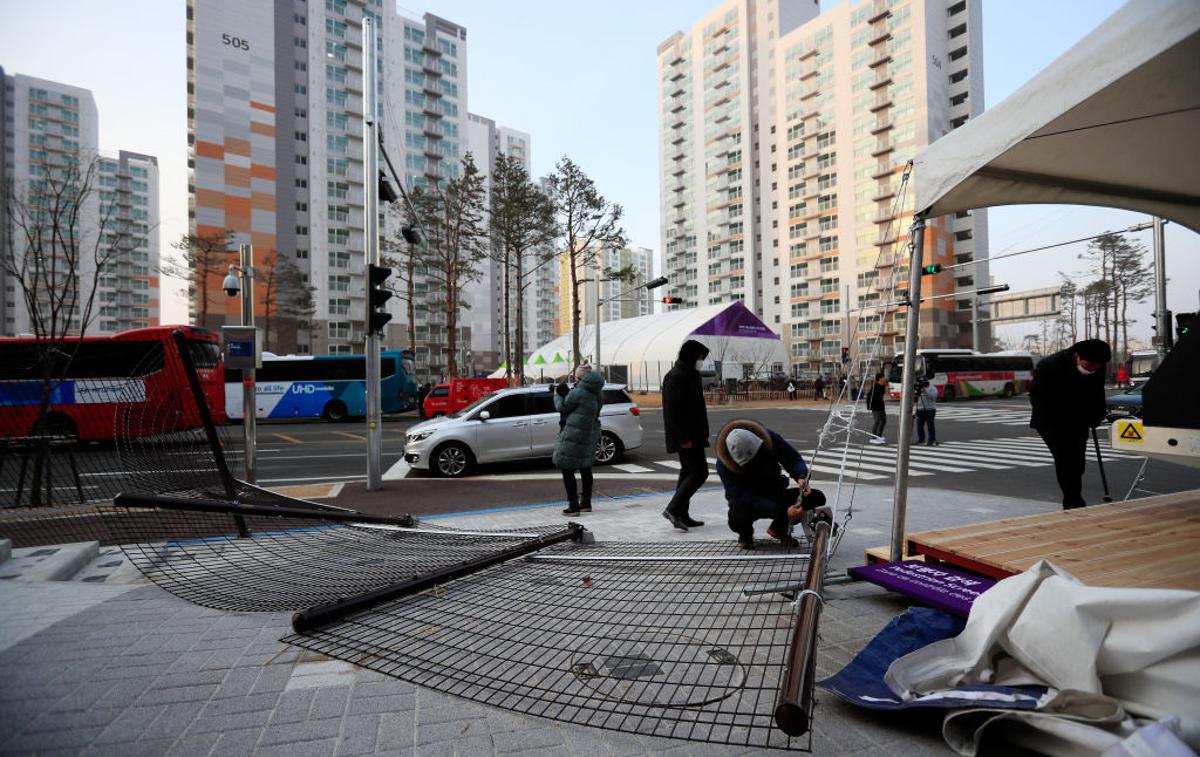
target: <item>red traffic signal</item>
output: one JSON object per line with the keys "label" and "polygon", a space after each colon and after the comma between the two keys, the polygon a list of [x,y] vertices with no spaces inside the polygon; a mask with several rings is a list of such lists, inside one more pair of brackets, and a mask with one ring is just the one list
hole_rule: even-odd
{"label": "red traffic signal", "polygon": [[683,299],[678,297],[669,296],[663,297],[661,301],[666,304],[678,305],[683,304]]}

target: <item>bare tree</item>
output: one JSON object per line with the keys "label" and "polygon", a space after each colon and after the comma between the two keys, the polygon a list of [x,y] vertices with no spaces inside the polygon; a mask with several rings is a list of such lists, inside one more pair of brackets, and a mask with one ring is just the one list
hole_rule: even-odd
{"label": "bare tree", "polygon": [[278,260],[276,268],[277,285],[279,292],[278,313],[281,317],[295,320],[297,330],[307,332],[310,348],[313,342],[315,323],[315,290],[308,278],[292,260],[281,256]]}
{"label": "bare tree", "polygon": [[416,281],[420,268],[417,246],[407,241],[402,234],[402,226],[406,224],[419,227],[420,219],[414,217],[412,208],[406,204],[394,204],[388,209],[396,223],[391,224],[393,231],[390,235],[381,237],[383,265],[393,270],[393,275],[386,281],[386,286],[397,298],[405,303],[406,311],[407,347],[415,350],[416,338],[415,327],[416,295]]}
{"label": "bare tree", "polygon": [[532,252],[554,241],[558,232],[554,204],[548,195],[534,184],[520,161],[502,154],[497,157],[493,173],[489,224],[493,243],[493,258],[502,265],[503,287],[503,347],[506,378],[511,376],[514,359],[511,319],[515,291],[516,331],[515,359],[522,384],[524,379],[524,293],[529,284],[526,280],[549,260]]}
{"label": "bare tree", "polygon": [[599,193],[593,180],[568,157],[564,156],[558,163],[555,172],[549,176],[551,195],[555,203],[559,227],[559,239],[563,247],[560,254],[565,256],[568,264],[571,301],[572,353],[576,366],[580,361],[580,325],[581,319],[579,270],[591,264],[606,247],[625,247],[624,231],[619,222],[623,213],[622,206],[610,202]]}
{"label": "bare tree", "polygon": [[[69,156],[49,164],[20,191],[13,185],[4,188],[11,226],[3,232],[9,243],[2,246],[0,261],[7,279],[18,287],[35,341],[33,370],[40,384],[37,413],[32,432],[71,437],[76,432],[69,419],[51,413],[52,399],[69,372],[77,347],[97,315],[95,307],[100,281],[132,238],[135,247],[149,232],[128,221],[115,219],[115,204],[105,200],[99,188],[100,159]],[[35,457],[30,488],[33,504],[40,504],[39,484],[47,463],[48,448],[43,446]]]}
{"label": "bare tree", "polygon": [[209,283],[212,278],[223,274],[230,262],[230,254],[235,235],[231,230],[202,234],[185,234],[170,245],[179,252],[179,260],[169,259],[158,268],[162,275],[188,282],[184,291],[192,303],[199,327],[206,327],[210,301],[209,294]]}
{"label": "bare tree", "polygon": [[264,330],[263,349],[269,351],[272,347],[272,324],[279,312],[280,288],[280,272],[279,267],[283,259],[276,251],[272,250],[255,267],[255,277],[261,286],[262,317],[264,322]]}
{"label": "bare tree", "polygon": [[484,222],[485,201],[484,180],[470,152],[461,161],[460,175],[446,181],[443,189],[440,182],[418,188],[410,194],[426,236],[416,252],[420,257],[419,273],[436,288],[436,299],[431,298],[429,307],[440,311],[445,317],[446,375],[457,376],[458,322],[460,311],[470,306],[462,296],[464,287],[481,276],[479,264],[485,256],[488,237]]}

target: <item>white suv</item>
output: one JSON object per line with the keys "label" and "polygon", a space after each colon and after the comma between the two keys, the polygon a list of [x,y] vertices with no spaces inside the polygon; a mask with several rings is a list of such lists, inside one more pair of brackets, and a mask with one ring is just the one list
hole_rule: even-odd
{"label": "white suv", "polygon": [[[476,464],[553,456],[558,433],[559,413],[554,407],[554,398],[546,384],[495,391],[451,415],[419,423],[408,430],[404,443],[404,459],[412,468],[427,470],[452,479],[472,473]],[[596,445],[596,463],[603,464],[614,462],[626,451],[642,446],[642,423],[639,411],[622,384],[604,384],[604,406],[600,410],[600,441]]]}
{"label": "white suv", "polygon": [[[413,468],[431,470],[445,477],[467,476],[480,463],[551,457],[560,427],[560,414],[554,409],[553,396],[546,384],[532,387],[504,389],[487,395],[457,413],[417,424],[407,430],[403,459]],[[601,410],[601,434],[597,447],[596,462],[604,465],[616,461],[625,451],[642,446],[643,435],[638,408],[626,392],[623,385],[606,384],[603,391],[604,404]]]}

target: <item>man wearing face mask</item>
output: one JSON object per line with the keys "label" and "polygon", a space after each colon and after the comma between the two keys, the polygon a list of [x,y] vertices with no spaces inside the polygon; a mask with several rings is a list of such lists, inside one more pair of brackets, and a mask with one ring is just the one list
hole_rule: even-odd
{"label": "man wearing face mask", "polygon": [[1063,509],[1070,509],[1087,506],[1081,492],[1088,437],[1092,428],[1104,421],[1106,414],[1104,386],[1106,364],[1112,359],[1108,343],[1098,339],[1087,339],[1043,359],[1036,366],[1030,391],[1032,410],[1030,426],[1038,431],[1053,457],[1056,476],[1063,495]]}
{"label": "man wearing face mask", "polygon": [[681,347],[676,363],[664,377],[662,384],[663,411],[666,451],[679,453],[680,469],[676,491],[662,515],[677,529],[683,531],[704,525],[702,521],[691,519],[689,511],[691,497],[707,479],[709,473],[705,450],[709,443],[709,430],[701,378],[699,371],[710,350],[697,340],[687,340]]}

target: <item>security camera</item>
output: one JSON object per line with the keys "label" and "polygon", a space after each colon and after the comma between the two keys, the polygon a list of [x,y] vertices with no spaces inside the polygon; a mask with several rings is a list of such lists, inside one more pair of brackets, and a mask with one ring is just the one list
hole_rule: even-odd
{"label": "security camera", "polygon": [[232,297],[238,296],[241,288],[239,279],[234,271],[234,267],[231,265],[227,276],[224,278],[222,286],[227,296]]}

